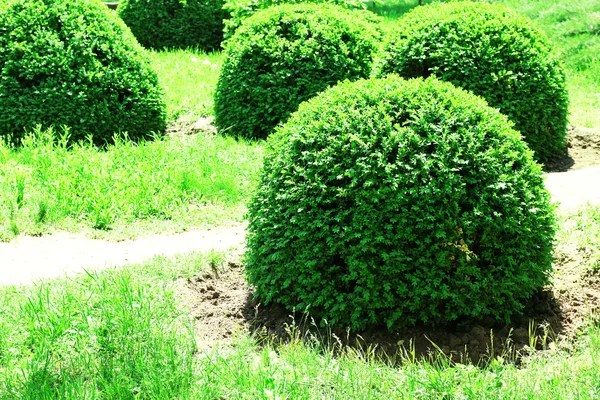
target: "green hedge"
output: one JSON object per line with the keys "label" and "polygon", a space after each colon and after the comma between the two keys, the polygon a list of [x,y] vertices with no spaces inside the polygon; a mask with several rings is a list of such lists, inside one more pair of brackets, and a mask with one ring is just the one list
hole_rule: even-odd
{"label": "green hedge", "polygon": [[300,106],[299,110],[270,138],[259,186],[249,205],[246,268],[249,281],[256,289],[256,298],[263,303],[278,303],[290,310],[310,310],[311,314],[332,324],[359,329],[381,325],[394,329],[422,323],[436,325],[464,319],[476,320],[488,317],[504,321],[519,313],[532,295],[548,282],[551,269],[555,219],[540,167],[533,161],[532,154],[505,116],[487,106],[481,98],[434,79],[405,81],[398,77],[339,84]]}
{"label": "green hedge", "polygon": [[90,138],[99,145],[110,141],[115,133],[126,133],[133,139],[150,137],[153,133],[162,133],[166,127],[166,114],[162,91],[158,85],[158,79],[143,51],[122,21],[99,1],[71,0],[14,0],[0,15],[0,136],[12,135],[12,140],[17,143],[26,131],[40,125],[44,128],[51,126],[69,126],[72,141]]}
{"label": "green hedge", "polygon": [[375,17],[366,17],[363,12],[351,11],[332,5],[301,4],[277,6],[262,11],[247,19],[232,38],[227,41],[224,62],[215,92],[215,122],[220,131],[248,138],[266,138],[278,123],[285,121],[301,102],[309,99],[319,92],[345,79],[356,80],[370,75],[381,32],[377,26]]}
{"label": "green hedge", "polygon": [[121,0],[118,7],[118,13],[129,27],[140,43],[145,47],[155,49],[178,48],[197,48],[207,51],[219,50],[223,37],[223,22],[228,13],[223,10],[223,0]]}
{"label": "green hedge", "polygon": [[565,84],[565,76],[556,58],[552,55],[550,45],[544,34],[534,26],[530,20],[499,4],[463,2],[451,2],[418,7],[399,20],[396,33],[390,36],[385,46],[381,61],[378,66],[378,76],[396,73],[404,77],[427,77],[432,75],[484,97],[490,105],[508,116],[515,124],[515,128],[520,131],[540,162],[544,162],[565,152],[568,109],[568,95]]}
{"label": "green hedge", "polygon": [[229,17],[224,20],[224,34],[226,38],[231,37],[235,31],[241,24],[243,20],[259,11],[276,5],[309,3],[312,4],[334,4],[345,8],[359,10],[365,8],[365,3],[360,0],[226,0],[223,8],[228,11]]}

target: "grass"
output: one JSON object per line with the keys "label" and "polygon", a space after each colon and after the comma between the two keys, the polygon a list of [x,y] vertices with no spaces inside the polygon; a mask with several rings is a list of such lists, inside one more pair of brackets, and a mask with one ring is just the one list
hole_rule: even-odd
{"label": "grass", "polygon": [[[192,321],[175,294],[176,278],[191,277],[225,258],[224,254],[216,252],[155,259],[143,264],[83,275],[78,278],[45,281],[29,286],[0,286],[0,399],[215,399],[219,398],[278,399],[348,398],[365,399],[591,399],[600,397],[600,328],[592,323],[576,344],[530,355],[518,367],[500,356],[485,366],[455,365],[438,353],[425,360],[416,360],[404,353],[401,365],[376,358],[368,351],[325,348],[318,339],[296,337],[289,343],[257,342],[244,334],[210,349],[196,345]],[[67,150],[58,133],[38,132],[31,134],[19,150],[0,144],[0,239],[9,240],[18,234],[37,234],[51,229],[88,230],[97,236],[116,238],[136,236],[142,233],[239,222],[262,158],[262,145],[209,135],[171,137],[136,145],[123,140],[103,151],[85,144]],[[567,70],[571,100],[571,123],[600,129],[600,82],[597,1],[504,1],[537,21],[555,43]],[[212,114],[212,93],[223,56],[192,51],[150,53],[167,93],[169,119],[195,118]],[[596,275],[600,269],[600,206],[590,206],[560,218],[559,240],[589,255],[582,267]],[[398,0],[380,5],[378,12],[394,19],[418,3]]]}
{"label": "grass", "polygon": [[541,399],[594,398],[598,395],[599,367],[595,363],[600,355],[598,331],[592,330],[589,337],[589,346],[575,350],[574,355],[558,352],[551,355],[532,356],[525,367],[519,368],[498,358],[487,367],[481,368],[471,365],[453,365],[440,355],[431,355],[431,361],[415,362],[406,359],[401,368],[395,368],[384,362],[375,360],[363,353],[350,351],[336,356],[329,350],[319,348],[318,344],[307,344],[298,340],[276,348],[271,345],[259,348],[251,340],[241,339],[234,347],[234,352],[213,352],[210,369],[202,370],[205,384],[196,398],[207,398],[352,399]]}
{"label": "grass", "polygon": [[170,137],[137,145],[122,139],[103,151],[89,144],[82,144],[69,149],[60,134],[38,130],[27,137],[22,148],[16,149],[0,144],[0,239],[8,240],[18,234],[38,234],[56,228],[74,231],[92,229],[96,236],[108,236],[113,238],[134,237],[141,233],[171,230],[183,230],[191,227],[221,225],[241,221],[245,212],[244,203],[247,199],[262,159],[262,146],[225,137],[202,134],[190,136]]}
{"label": "grass", "polygon": [[[144,274],[145,268],[111,271],[100,274],[87,274],[76,280],[60,280],[43,282],[27,287],[0,287],[0,399],[83,399],[99,398],[112,399],[159,398],[167,399],[191,386],[193,381],[195,343],[189,322],[176,302],[172,285],[159,278],[173,278],[174,262],[166,263],[158,259],[144,267],[152,269],[152,275]],[[202,262],[203,258],[196,258],[194,262]]]}
{"label": "grass", "polygon": [[505,4],[530,17],[544,30],[556,47],[557,52],[565,67],[568,78],[568,89],[570,94],[571,112],[570,120],[572,125],[600,128],[600,3],[596,0],[584,0],[575,2],[563,0],[554,1],[542,0],[531,1],[513,0],[503,0]]}
{"label": "grass", "polygon": [[[277,399],[349,398],[356,399],[576,399],[593,399],[600,395],[600,329],[593,324],[576,345],[528,355],[518,367],[500,355],[484,366],[454,364],[441,354],[433,353],[425,360],[414,359],[408,352],[393,363],[375,357],[373,351],[324,347],[317,338],[301,337],[290,327],[292,339],[289,343],[257,342],[241,332],[232,342],[209,348],[195,341],[192,322],[176,296],[176,278],[191,277],[210,267],[215,257],[222,260],[226,255],[212,252],[166,258],[160,257],[142,264],[95,273],[86,273],[77,278],[46,281],[30,286],[0,287],[0,399],[214,399],[218,398]],[[596,235],[600,231],[600,220],[586,218]]]}
{"label": "grass", "polygon": [[580,268],[590,274],[600,274],[600,206],[596,205],[592,205],[581,208],[573,214],[559,216],[561,219],[560,229],[558,233],[558,241],[562,244],[573,247],[581,254],[583,263]]}
{"label": "grass", "polygon": [[213,53],[207,54],[201,51],[185,50],[173,50],[165,52],[149,52],[154,68],[158,73],[161,86],[165,89],[168,107],[168,115],[170,119],[174,120],[182,116],[190,116],[201,117],[213,114],[213,101],[214,91],[222,63],[222,57],[220,53]]}

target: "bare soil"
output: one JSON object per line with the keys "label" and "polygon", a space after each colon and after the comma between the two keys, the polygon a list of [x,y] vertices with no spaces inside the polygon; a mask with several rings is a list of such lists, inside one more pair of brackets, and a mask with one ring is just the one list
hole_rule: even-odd
{"label": "bare soil", "polygon": [[[430,328],[422,326],[401,332],[389,332],[384,329],[375,329],[364,332],[355,332],[319,327],[305,315],[292,313],[276,305],[264,306],[253,301],[253,288],[247,285],[239,255],[233,257],[222,271],[207,273],[179,282],[178,293],[194,317],[197,338],[201,346],[210,346],[228,341],[238,332],[245,332],[261,339],[270,339],[278,343],[290,340],[290,327],[295,327],[295,334],[301,337],[320,340],[324,345],[336,348],[347,346],[373,351],[389,359],[399,354],[410,354],[412,348],[417,357],[427,357],[436,352],[442,352],[456,361],[484,362],[497,354],[519,363],[522,356],[536,350],[551,350],[561,347],[568,348],[578,338],[585,327],[594,319],[600,305],[600,277],[582,267],[591,255],[559,243],[555,253],[555,269],[553,286],[540,291],[530,300],[523,315],[507,325],[499,325],[493,321],[461,321],[451,326]],[[576,177],[570,172],[564,174],[549,174],[547,183],[554,199],[558,196],[564,208],[573,208],[588,200],[600,203],[600,175],[600,168],[589,168],[600,164],[600,132],[581,128],[569,131],[569,153],[547,166],[550,172],[576,171]],[[573,181],[575,185],[575,202],[570,199]]]}
{"label": "bare soil", "polygon": [[285,343],[291,339],[291,326],[296,327],[294,334],[304,338],[321,341],[323,345],[332,347],[348,346],[375,353],[392,360],[399,354],[410,354],[412,346],[417,357],[427,357],[433,353],[440,351],[458,361],[484,362],[493,356],[502,355],[507,359],[518,362],[521,356],[529,353],[532,349],[539,350],[555,349],[561,346],[567,348],[575,341],[600,307],[600,276],[588,275],[580,268],[583,256],[575,249],[558,248],[556,252],[554,286],[546,288],[531,299],[523,316],[517,318],[508,325],[499,325],[490,320],[474,321],[461,321],[451,326],[433,327],[420,326],[401,332],[390,332],[383,328],[360,332],[352,332],[320,326],[305,315],[288,311],[277,305],[264,306],[253,301],[253,290],[247,283],[239,256],[232,258],[226,267],[217,273],[207,272],[193,278],[180,281],[177,292],[195,319],[195,330],[199,345],[208,347],[231,340],[236,334],[243,332],[278,343]]}
{"label": "bare soil", "polygon": [[178,136],[191,135],[201,133],[213,135],[217,134],[217,130],[214,124],[214,117],[212,116],[197,119],[189,118],[184,116],[173,122],[167,129],[167,134],[171,136]]}
{"label": "bare soil", "polygon": [[547,173],[545,184],[552,195],[552,200],[560,203],[560,207],[564,210],[574,209],[589,202],[595,204],[600,204],[600,132],[589,128],[571,128],[568,133],[568,145],[567,154],[557,158],[546,164],[545,169]]}
{"label": "bare soil", "polygon": [[544,170],[547,172],[562,172],[579,170],[594,166],[600,165],[600,132],[594,129],[582,127],[571,127],[568,132],[567,141],[567,153],[560,157],[555,158],[546,164]]}

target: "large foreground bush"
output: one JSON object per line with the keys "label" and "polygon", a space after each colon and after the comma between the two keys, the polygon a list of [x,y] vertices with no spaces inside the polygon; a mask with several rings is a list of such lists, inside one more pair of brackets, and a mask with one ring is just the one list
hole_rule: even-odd
{"label": "large foreground bush", "polygon": [[301,102],[309,99],[319,92],[345,79],[355,80],[369,76],[380,33],[372,17],[366,18],[362,12],[351,11],[332,5],[301,4],[278,6],[264,10],[247,19],[227,43],[225,59],[215,92],[215,123],[221,131],[248,138],[266,138],[277,124],[286,120]]}
{"label": "large foreground bush", "polygon": [[277,303],[299,311],[306,309],[332,323],[357,329],[383,324],[393,329],[418,323],[441,324],[466,318],[476,319],[490,317],[503,321],[520,312],[529,297],[546,283],[551,266],[555,223],[548,193],[544,187],[540,166],[534,162],[530,151],[504,115],[488,107],[480,98],[435,79],[406,81],[394,78],[340,84],[306,103],[269,139],[270,151],[266,157],[259,187],[249,206],[246,268],[249,281],[256,288],[256,298],[265,303]]}
{"label": "large foreground bush", "polygon": [[90,134],[94,141],[100,144],[111,140],[116,132],[127,132],[131,138],[149,137],[152,133],[165,131],[165,105],[156,74],[151,69],[149,61],[123,22],[99,1],[73,0],[14,0],[0,15],[0,136],[12,134],[13,140],[18,141],[25,131],[35,127],[70,126],[72,140],[86,139]]}
{"label": "large foreground bush", "polygon": [[223,20],[227,14],[223,9],[223,0],[121,0],[117,11],[121,17],[130,28],[134,35],[143,46],[154,49],[177,48],[198,48],[209,51],[219,49],[223,36]]}
{"label": "large foreground bush", "polygon": [[461,87],[485,98],[491,107],[498,108],[513,121],[535,154],[537,160],[543,162],[565,151],[568,108],[568,94],[565,87],[565,76],[556,59],[552,56],[550,45],[542,32],[535,28],[530,20],[499,4],[460,2],[456,3],[440,3],[414,9],[400,20],[397,31],[386,43],[379,71],[380,77],[394,72],[404,77],[427,77],[432,75]]}

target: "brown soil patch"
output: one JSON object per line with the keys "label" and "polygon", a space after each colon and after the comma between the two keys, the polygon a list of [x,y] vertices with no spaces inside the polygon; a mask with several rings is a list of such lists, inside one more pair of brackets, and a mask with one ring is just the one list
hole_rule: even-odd
{"label": "brown soil patch", "polygon": [[201,118],[192,118],[183,116],[169,125],[167,129],[167,135],[176,136],[191,135],[201,133],[213,135],[217,133],[217,129],[214,125],[214,117],[212,116]]}
{"label": "brown soil patch", "polygon": [[525,313],[508,325],[499,325],[491,321],[462,322],[443,327],[417,327],[401,332],[389,332],[384,329],[375,329],[363,332],[348,332],[344,330],[319,327],[308,316],[288,311],[277,305],[264,306],[253,301],[253,290],[247,285],[239,254],[231,259],[226,267],[218,271],[212,271],[180,282],[178,293],[195,319],[195,331],[200,346],[210,346],[230,340],[236,333],[245,332],[260,340],[267,339],[277,343],[285,343],[291,339],[291,332],[301,337],[320,341],[323,345],[341,349],[347,346],[376,354],[392,360],[399,354],[410,354],[411,347],[417,357],[428,357],[432,354],[440,351],[459,362],[469,360],[474,363],[484,362],[494,356],[503,355],[506,359],[519,362],[521,356],[535,350],[551,350],[560,347],[568,348],[578,337],[600,306],[600,276],[591,275],[581,268],[588,256],[573,248],[560,248],[556,250],[554,286],[547,288],[534,296],[527,306]]}
{"label": "brown soil patch", "polygon": [[567,142],[568,149],[566,154],[547,163],[544,169],[547,172],[562,172],[583,169],[591,166],[600,165],[600,132],[594,129],[579,127],[571,127],[568,133]]}

